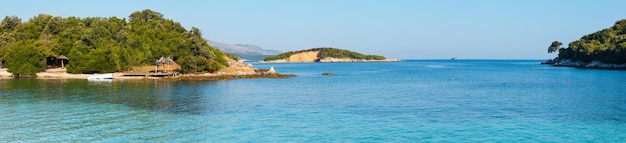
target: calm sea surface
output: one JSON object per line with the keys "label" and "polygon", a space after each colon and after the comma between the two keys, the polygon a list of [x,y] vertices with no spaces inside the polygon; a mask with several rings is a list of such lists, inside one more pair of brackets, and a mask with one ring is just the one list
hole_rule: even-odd
{"label": "calm sea surface", "polygon": [[[539,61],[509,60],[417,60],[395,63],[337,63],[255,64],[256,68],[274,66],[278,72],[295,73],[299,77],[284,79],[241,79],[225,81],[193,81],[127,80],[108,82],[92,82],[78,80],[0,79],[0,142],[135,142],[139,141],[194,142],[484,142],[626,142],[626,71],[594,70],[539,65]],[[333,76],[322,76],[322,72],[333,72]]]}

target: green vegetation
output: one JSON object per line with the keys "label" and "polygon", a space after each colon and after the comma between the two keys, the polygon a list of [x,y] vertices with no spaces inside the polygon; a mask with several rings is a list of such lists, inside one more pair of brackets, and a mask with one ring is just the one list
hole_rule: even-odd
{"label": "green vegetation", "polygon": [[558,41],[554,41],[549,47],[548,49],[548,53],[551,53],[557,51],[560,47],[561,49],[562,43]]}
{"label": "green vegetation", "polygon": [[233,55],[234,55],[241,58],[248,60],[257,61],[265,59],[265,58],[273,56],[274,55],[263,55],[256,53],[249,53],[251,54],[243,53],[233,53]]}
{"label": "green vegetation", "polygon": [[300,53],[303,52],[307,52],[305,51],[300,51],[296,52],[294,51],[290,51],[288,52],[282,53],[278,55],[270,57],[265,58],[264,61],[275,60],[277,60],[287,58],[294,54]]}
{"label": "green vegetation", "polygon": [[322,47],[324,48],[315,48],[306,50],[296,51],[285,52],[275,56],[266,58],[264,59],[265,61],[282,59],[290,57],[291,55],[305,52],[316,51],[320,51],[318,57],[321,59],[329,57],[338,58],[348,58],[355,59],[376,60],[382,60],[386,59],[385,57],[377,55],[366,55],[359,53],[341,49],[326,47]]}
{"label": "green vegetation", "polygon": [[66,70],[71,73],[104,73],[129,70],[133,66],[152,65],[154,61],[160,57],[170,57],[181,65],[183,73],[211,71],[216,71],[228,65],[225,56],[235,58],[231,55],[226,55],[217,49],[210,47],[202,36],[201,30],[194,27],[187,31],[180,23],[169,19],[165,19],[161,13],[149,10],[132,12],[128,20],[124,18],[111,17],[107,18],[95,17],[80,18],[74,17],[65,18],[43,14],[34,17],[23,23],[20,18],[13,16],[6,16],[0,24],[0,58],[10,72],[17,75],[24,74],[31,75],[45,70],[47,60],[55,61],[59,55],[65,55],[70,59]]}
{"label": "green vegetation", "polygon": [[569,43],[568,48],[560,48],[560,42],[556,41],[552,43],[548,50],[549,53],[558,50],[559,54],[555,61],[566,60],[579,61],[584,62],[599,61],[605,63],[619,64],[626,63],[626,19],[616,22],[612,27],[601,30],[594,33],[583,36],[581,39]]}

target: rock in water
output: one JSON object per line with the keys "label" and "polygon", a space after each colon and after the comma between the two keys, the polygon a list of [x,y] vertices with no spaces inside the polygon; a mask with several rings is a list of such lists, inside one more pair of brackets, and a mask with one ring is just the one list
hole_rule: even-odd
{"label": "rock in water", "polygon": [[269,70],[264,73],[267,74],[277,74],[277,73],[272,65]]}

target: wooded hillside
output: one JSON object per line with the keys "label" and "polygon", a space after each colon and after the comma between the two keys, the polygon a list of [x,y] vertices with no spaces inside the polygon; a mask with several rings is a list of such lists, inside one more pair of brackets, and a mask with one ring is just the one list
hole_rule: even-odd
{"label": "wooded hillside", "polygon": [[600,30],[594,33],[583,36],[578,40],[569,43],[567,48],[561,48],[562,43],[558,41],[553,42],[548,49],[548,53],[558,51],[559,54],[555,61],[568,60],[584,62],[600,61],[604,63],[619,64],[626,63],[626,19],[616,22],[612,27]]}
{"label": "wooded hillside", "polygon": [[215,71],[228,66],[223,53],[217,49],[210,47],[202,36],[201,31],[197,28],[186,29],[179,23],[169,19],[165,19],[161,13],[149,10],[133,12],[127,19],[114,17],[105,18],[95,17],[80,18],[76,17],[63,17],[41,14],[23,22],[17,16],[6,16],[0,24],[0,59],[12,74],[32,74],[45,70],[47,66],[58,64],[57,57],[63,55],[70,59],[67,66],[67,71],[71,73],[104,73],[129,70],[133,66],[151,65],[160,57],[172,57],[182,68],[182,72],[192,72]]}

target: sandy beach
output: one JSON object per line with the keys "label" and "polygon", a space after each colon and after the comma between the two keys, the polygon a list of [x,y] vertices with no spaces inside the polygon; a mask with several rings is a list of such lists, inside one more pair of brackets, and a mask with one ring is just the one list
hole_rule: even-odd
{"label": "sandy beach", "polygon": [[[219,73],[217,74],[206,73],[202,74],[189,74],[180,76],[164,78],[171,80],[227,80],[237,78],[286,78],[296,76],[292,74],[260,74],[262,75],[254,74],[245,74],[237,73],[233,74],[227,73]],[[38,79],[87,79],[91,76],[100,75],[98,74],[72,74],[66,73],[64,69],[50,69],[45,72],[41,72],[36,74]],[[162,77],[155,77],[133,76],[124,76],[124,73],[119,72],[117,73],[113,73],[113,77],[115,80],[119,80],[148,79],[165,79]],[[12,74],[6,71],[8,69],[4,68],[0,70],[0,78],[13,78]]]}
{"label": "sandy beach", "polygon": [[93,76],[92,75],[86,74],[71,74],[67,73],[65,68],[56,68],[54,69],[48,69],[44,72],[37,73],[37,78],[52,78],[71,79],[87,79],[89,76]]}
{"label": "sandy beach", "polygon": [[[35,78],[44,79],[88,79],[88,77],[96,75],[100,75],[98,74],[70,74],[66,72],[66,69],[62,68],[56,68],[52,69],[49,69],[44,72],[36,73],[37,77]],[[0,69],[0,78],[11,78],[14,76],[6,70],[8,69],[7,68],[4,68]],[[113,73],[114,78],[117,79],[144,79],[144,77],[129,77],[121,76],[124,74],[120,73]]]}
{"label": "sandy beach", "polygon": [[7,68],[0,68],[0,78],[7,78],[12,76],[12,74],[8,72],[7,73]]}
{"label": "sandy beach", "polygon": [[[229,64],[230,66],[216,73],[188,74],[186,74],[174,77],[169,77],[165,79],[178,80],[226,80],[236,78],[284,78],[296,76],[292,74],[280,74],[276,73],[272,74],[258,74],[254,69],[251,64],[247,64],[240,61],[229,60]],[[55,68],[53,69],[48,69],[44,72],[37,73],[36,76],[37,79],[87,79],[91,76],[95,76],[100,74],[73,74],[67,73],[66,68]],[[150,66],[140,67],[133,71],[111,73],[113,74],[113,79],[163,79],[163,77],[130,76],[123,76],[126,74],[135,74],[148,73],[151,69],[155,69],[157,67]],[[7,68],[2,68],[0,71],[0,78],[13,78],[13,75],[11,73],[7,72]]]}

